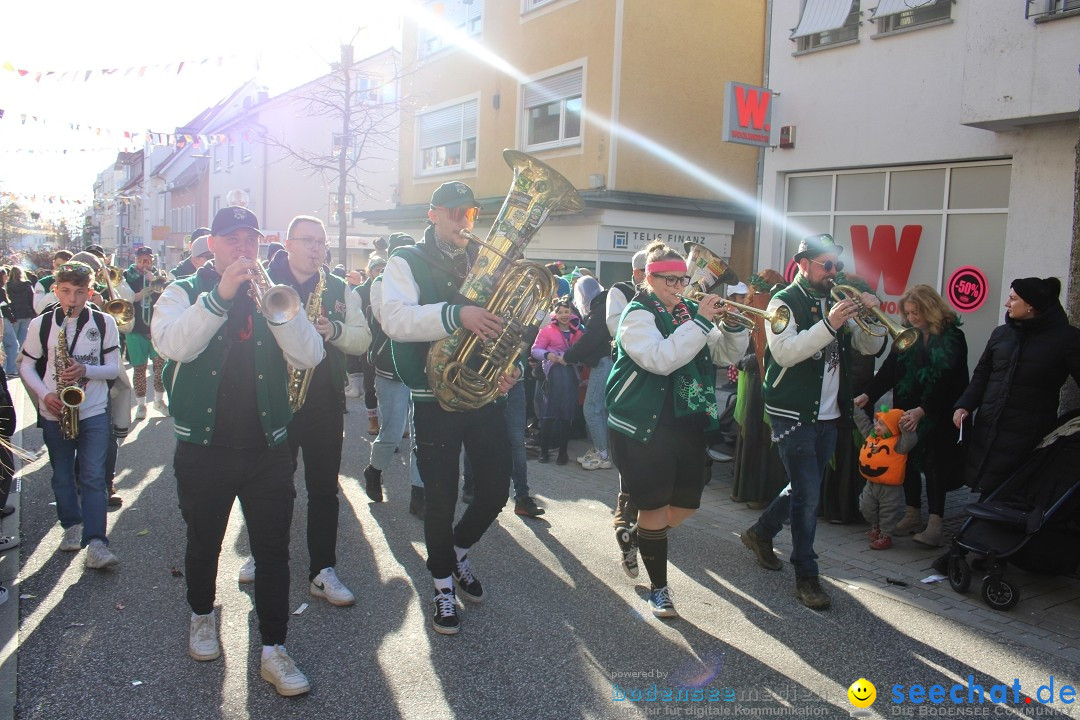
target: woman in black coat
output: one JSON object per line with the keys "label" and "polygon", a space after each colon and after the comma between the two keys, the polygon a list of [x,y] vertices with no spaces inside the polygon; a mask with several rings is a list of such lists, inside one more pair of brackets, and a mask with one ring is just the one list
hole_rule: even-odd
{"label": "woman in black coat", "polygon": [[7,298],[15,318],[16,335],[20,346],[25,339],[27,328],[31,319],[36,315],[33,305],[33,285],[36,281],[30,281],[24,278],[23,270],[17,266],[12,266],[6,287]]}
{"label": "woman in black coat", "polygon": [[958,428],[974,412],[972,438],[968,450],[967,483],[986,497],[1004,482],[1027,458],[1046,433],[1056,426],[1060,391],[1069,376],[1080,382],[1080,330],[1070,325],[1059,300],[1061,285],[1057,278],[1031,278],[1014,279],[1006,304],[1005,323],[994,330],[974,371],[970,384],[956,403],[953,421]]}
{"label": "woman in black coat", "polygon": [[968,348],[959,317],[933,287],[923,284],[912,287],[901,298],[899,303],[906,326],[919,330],[919,341],[902,353],[894,346],[880,369],[868,385],[866,393],[855,398],[855,406],[862,408],[872,399],[874,404],[888,390],[893,389],[893,407],[906,410],[900,424],[904,430],[917,430],[918,444],[909,457],[904,483],[906,513],[896,531],[913,531],[921,526],[922,473],[926,475],[926,490],[929,515],[927,527],[913,537],[917,542],[936,547],[944,543],[943,522],[946,493],[962,484],[964,462],[962,449],[957,447],[958,431],[951,422],[954,405],[968,385]]}

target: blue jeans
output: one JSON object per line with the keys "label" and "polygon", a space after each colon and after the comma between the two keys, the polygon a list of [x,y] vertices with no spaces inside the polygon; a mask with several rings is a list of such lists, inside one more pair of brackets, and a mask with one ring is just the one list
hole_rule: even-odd
{"label": "blue jeans", "polygon": [[771,540],[781,531],[784,520],[790,518],[793,549],[790,559],[797,578],[818,576],[817,556],[814,551],[814,543],[821,486],[825,468],[835,450],[837,435],[837,421],[824,421],[806,424],[798,424],[786,419],[771,416],[773,436],[779,438],[778,447],[790,483],[768,506],[754,526],[755,532],[762,538]]}
{"label": "blue jeans", "polygon": [[599,451],[604,452],[608,451],[606,398],[605,393],[605,387],[608,376],[613,366],[613,362],[610,357],[603,357],[590,371],[583,409],[586,426],[593,445]]}
{"label": "blue jeans", "polygon": [[509,435],[512,462],[511,477],[513,484],[515,498],[523,498],[529,496],[529,491],[527,479],[527,461],[525,445],[526,405],[526,399],[525,386],[523,382],[517,382],[508,393],[504,406],[506,428]]}
{"label": "blue jeans", "polygon": [[15,324],[15,330],[17,339],[20,347],[25,340],[29,324],[33,318],[24,318],[22,319],[18,319]]}
{"label": "blue jeans", "polygon": [[[91,540],[98,539],[107,544],[106,525],[107,493],[105,475],[107,448],[110,438],[110,423],[108,414],[102,413],[79,421],[79,434],[75,440],[65,440],[62,435],[59,422],[42,418],[44,440],[48,449],[53,472],[52,485],[57,505],[57,515],[62,527],[66,529],[77,524],[83,524],[82,546],[86,546]],[[80,459],[80,469],[77,477],[75,471],[76,450]]]}
{"label": "blue jeans", "polygon": [[5,356],[4,371],[10,379],[15,376],[17,372],[16,360],[20,345],[14,324],[4,319],[3,324],[4,328],[3,333],[2,345]]}
{"label": "blue jeans", "polygon": [[[379,471],[385,470],[390,464],[395,450],[401,442],[405,429],[409,423],[410,389],[402,382],[376,375],[374,381],[381,418],[380,431],[372,446],[369,464]],[[423,487],[410,441],[410,448],[405,457],[407,469],[411,477],[411,484],[416,487]],[[411,432],[410,436],[414,438],[416,433]]]}

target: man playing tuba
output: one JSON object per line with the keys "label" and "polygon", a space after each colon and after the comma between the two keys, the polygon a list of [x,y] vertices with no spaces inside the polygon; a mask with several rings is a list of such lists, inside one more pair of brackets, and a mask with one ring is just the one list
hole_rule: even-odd
{"label": "man playing tuba", "polygon": [[[415,405],[414,415],[417,462],[425,490],[425,536],[428,553],[427,567],[432,574],[436,589],[433,628],[441,634],[455,634],[460,630],[454,583],[467,601],[481,603],[486,596],[480,582],[473,573],[468,552],[492,523],[508,499],[511,453],[502,406],[493,402],[476,409],[453,412],[442,409],[431,389],[425,367],[430,343],[453,335],[462,326],[484,340],[499,336],[502,320],[481,306],[459,304],[458,291],[469,271],[468,239],[462,232],[471,232],[480,210],[470,187],[460,182],[446,182],[432,194],[424,238],[414,246],[399,248],[388,262],[383,276],[382,327],[391,340],[394,364],[402,380],[410,389]],[[463,444],[475,470],[474,498],[455,527],[453,522],[458,489],[460,453]],[[520,368],[499,380],[499,393],[506,394],[520,375]]]}

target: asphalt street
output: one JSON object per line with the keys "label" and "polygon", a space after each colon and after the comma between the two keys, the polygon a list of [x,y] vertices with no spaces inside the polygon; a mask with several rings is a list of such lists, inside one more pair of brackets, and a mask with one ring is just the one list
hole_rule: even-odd
{"label": "asphalt street", "polygon": [[[235,582],[248,545],[238,506],[228,529],[219,567],[218,596],[223,657],[203,664],[187,657],[188,609],[183,576],[184,528],[177,506],[171,458],[175,445],[171,420],[154,413],[136,425],[121,449],[117,484],[125,505],[109,514],[109,535],[122,564],[111,573],[84,570],[82,553],[62,553],[45,457],[26,467],[22,474],[20,571],[11,602],[20,604],[16,717],[28,720],[279,718],[575,718],[702,717],[733,715],[848,717],[853,709],[846,689],[862,676],[876,683],[878,696],[869,716],[886,717],[947,709],[1010,716],[1070,717],[1073,705],[1014,702],[1010,691],[1007,706],[894,704],[895,686],[968,684],[1021,686],[1026,695],[1055,678],[1056,688],[1080,678],[1077,666],[880,595],[825,578],[834,606],[824,614],[808,610],[795,601],[790,566],[778,573],[760,569],[735,535],[720,538],[688,526],[670,533],[670,580],[681,619],[661,621],[649,614],[644,575],[631,581],[619,567],[610,523],[617,473],[529,462],[530,485],[547,514],[540,520],[523,520],[508,507],[470,555],[488,596],[484,604],[464,606],[460,635],[439,636],[430,629],[432,583],[426,570],[422,523],[407,512],[409,485],[399,455],[384,476],[388,502],[371,505],[358,481],[370,450],[362,401],[350,400],[343,464],[338,573],[359,599],[351,608],[336,608],[308,594],[305,491],[300,469],[292,532],[291,608],[307,608],[290,617],[288,650],[313,683],[309,696],[280,698],[258,674],[258,636],[251,586]],[[40,446],[40,431],[28,427],[22,437],[23,446]],[[572,457],[586,449],[577,441]]]}

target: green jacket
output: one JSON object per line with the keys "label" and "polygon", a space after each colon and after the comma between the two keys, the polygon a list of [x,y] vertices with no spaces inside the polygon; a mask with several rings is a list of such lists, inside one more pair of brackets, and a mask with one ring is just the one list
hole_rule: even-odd
{"label": "green jacket", "polygon": [[[671,386],[675,375],[659,375],[641,368],[624,349],[621,324],[616,340],[616,358],[605,387],[609,427],[643,443],[649,442],[656,427],[665,402],[672,391]],[[687,299],[686,304],[693,316],[693,320],[677,327],[675,331],[691,332],[689,325],[707,336],[715,325],[697,314],[697,304]],[[654,307],[635,298],[623,309],[623,319],[630,312],[643,309],[649,311],[656,319],[657,329],[663,334],[664,330]],[[709,359],[709,350],[706,344],[694,360]],[[713,417],[705,430],[717,428],[717,420]]]}
{"label": "green jacket", "polygon": [[[174,431],[178,440],[201,445],[209,445],[213,438],[219,385],[219,372],[224,362],[226,346],[224,326],[201,354],[191,361],[182,363],[168,360],[163,369],[163,380],[168,392],[169,408],[174,420]],[[287,367],[284,357],[263,316],[255,311],[252,321],[253,339],[256,343],[255,360],[257,375],[260,379],[256,384],[257,402],[261,425],[268,446],[275,446],[287,440],[287,427],[292,417],[287,392]],[[190,304],[202,301],[208,310],[219,316],[225,316],[229,304],[221,300],[216,293],[217,273],[200,271],[189,277],[172,283],[186,293]]]}
{"label": "green jacket", "polygon": [[[406,260],[419,291],[418,304],[423,305],[446,302],[442,322],[447,334],[453,334],[460,326],[460,311],[463,306],[453,302],[463,281],[434,246],[422,241],[414,246],[400,248],[393,254]],[[410,389],[414,402],[435,402],[436,398],[428,383],[426,364],[430,342],[406,342],[391,340],[391,351],[396,373]]]}
{"label": "green jacket", "polygon": [[[803,423],[817,422],[827,353],[824,348],[807,359],[788,367],[780,366],[767,346],[764,360],[765,376],[763,387],[765,409],[772,416]],[[797,283],[793,283],[773,296],[773,301],[780,300],[791,309],[791,320],[788,331],[799,333],[821,323],[838,342],[840,363],[838,404],[842,418],[850,420],[853,408],[850,376],[846,369],[850,365],[852,345],[851,331],[847,324],[834,334],[827,321],[823,319],[818,300],[809,296]]]}

